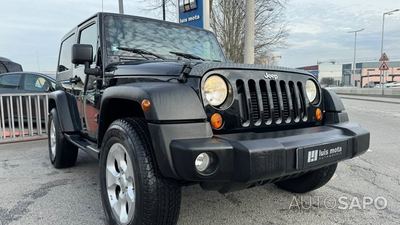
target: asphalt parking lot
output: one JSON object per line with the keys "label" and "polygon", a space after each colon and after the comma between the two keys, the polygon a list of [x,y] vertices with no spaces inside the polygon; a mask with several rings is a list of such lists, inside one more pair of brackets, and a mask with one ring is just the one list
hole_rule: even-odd
{"label": "asphalt parking lot", "polygon": [[[395,104],[343,99],[351,120],[360,124],[371,132],[371,141],[370,150],[362,156],[340,163],[334,177],[326,186],[307,194],[293,194],[278,189],[272,184],[223,195],[216,192],[205,192],[198,186],[184,187],[179,224],[398,224],[400,220],[400,169],[399,165],[400,153],[399,136],[400,118],[399,105]],[[98,162],[85,153],[80,152],[76,167],[60,170],[54,169],[48,158],[47,141],[39,141],[0,145],[0,224],[105,224],[105,219],[101,203],[98,176]]]}

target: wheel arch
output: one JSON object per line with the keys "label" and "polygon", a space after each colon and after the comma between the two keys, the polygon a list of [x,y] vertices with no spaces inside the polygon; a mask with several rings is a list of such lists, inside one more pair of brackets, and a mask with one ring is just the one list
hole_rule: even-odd
{"label": "wheel arch", "polygon": [[102,102],[102,105],[100,115],[98,135],[98,148],[100,148],[104,137],[105,133],[112,122],[118,119],[126,118],[128,117],[145,118],[144,114],[141,108],[141,105],[137,101],[130,99],[113,98],[109,98]]}

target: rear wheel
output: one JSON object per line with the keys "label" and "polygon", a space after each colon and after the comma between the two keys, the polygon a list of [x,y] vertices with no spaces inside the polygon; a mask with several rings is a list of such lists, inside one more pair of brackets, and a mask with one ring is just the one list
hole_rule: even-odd
{"label": "rear wheel", "polygon": [[61,128],[56,108],[53,108],[50,112],[49,120],[48,125],[48,136],[49,154],[51,162],[55,168],[64,168],[74,166],[76,162],[78,153],[78,147],[77,147],[64,138]]}
{"label": "rear wheel", "polygon": [[337,163],[321,168],[297,177],[285,180],[275,183],[278,187],[284,190],[296,193],[305,193],[319,188],[323,186],[331,179],[335,172],[337,167]]}
{"label": "rear wheel", "polygon": [[165,224],[176,224],[179,216],[181,196],[181,185],[175,180],[163,177],[159,171],[153,153],[152,145],[146,122],[141,119],[132,119],[131,118],[117,120],[112,123],[105,134],[100,159],[100,184],[103,207],[109,224],[146,224],[150,225]]}

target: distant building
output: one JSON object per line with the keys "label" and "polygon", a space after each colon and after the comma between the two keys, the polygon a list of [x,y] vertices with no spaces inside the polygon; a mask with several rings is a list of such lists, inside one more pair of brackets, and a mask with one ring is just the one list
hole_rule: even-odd
{"label": "distant building", "polygon": [[[379,83],[380,79],[380,72],[379,67],[381,66],[381,62],[369,62],[365,63],[362,63],[361,67],[360,65],[361,76],[355,78],[357,79],[359,78],[361,84],[364,86],[369,82],[372,82]],[[383,75],[383,79],[382,83],[399,82],[400,82],[400,61],[389,61],[387,62],[386,62],[389,68],[389,70],[384,71]],[[360,84],[356,86],[360,87]]]}
{"label": "distant building", "polygon": [[313,66],[308,66],[297,68],[298,69],[305,70],[311,73],[318,79],[319,73],[318,65],[311,65]]}
{"label": "distant building", "polygon": [[[352,69],[352,63],[345,64],[325,63],[317,65],[312,66],[308,66],[297,68],[300,69],[306,70],[317,76],[319,82],[324,85],[324,82],[330,81],[329,85],[330,84],[338,86],[350,86],[363,87],[367,85],[368,83],[377,84],[380,82],[380,72],[379,67],[381,66],[381,62],[362,62],[356,64],[355,74],[353,78]],[[400,82],[400,61],[389,61],[385,63],[387,63],[389,70],[383,72],[383,79],[382,83]]]}

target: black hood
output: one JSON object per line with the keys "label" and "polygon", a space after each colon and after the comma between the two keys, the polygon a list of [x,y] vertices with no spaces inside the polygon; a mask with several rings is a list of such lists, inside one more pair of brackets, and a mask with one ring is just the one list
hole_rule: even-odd
{"label": "black hood", "polygon": [[[159,60],[149,61],[129,61],[109,64],[106,69],[106,72],[113,73],[113,75],[133,75],[172,76],[179,76],[182,71],[186,61],[173,61]],[[283,67],[272,66],[256,65],[249,64],[227,63],[221,62],[223,63],[208,62],[192,61],[194,65],[189,75],[192,77],[199,77],[203,76],[206,72],[217,69],[233,69],[256,70],[260,70],[277,71],[284,72],[297,73],[314,76],[308,72],[303,70],[287,68]]]}
{"label": "black hood", "polygon": [[152,75],[179,76],[183,68],[185,61],[158,61],[160,60],[149,61],[129,61],[109,64],[106,69],[106,72],[113,73],[113,75]]}

